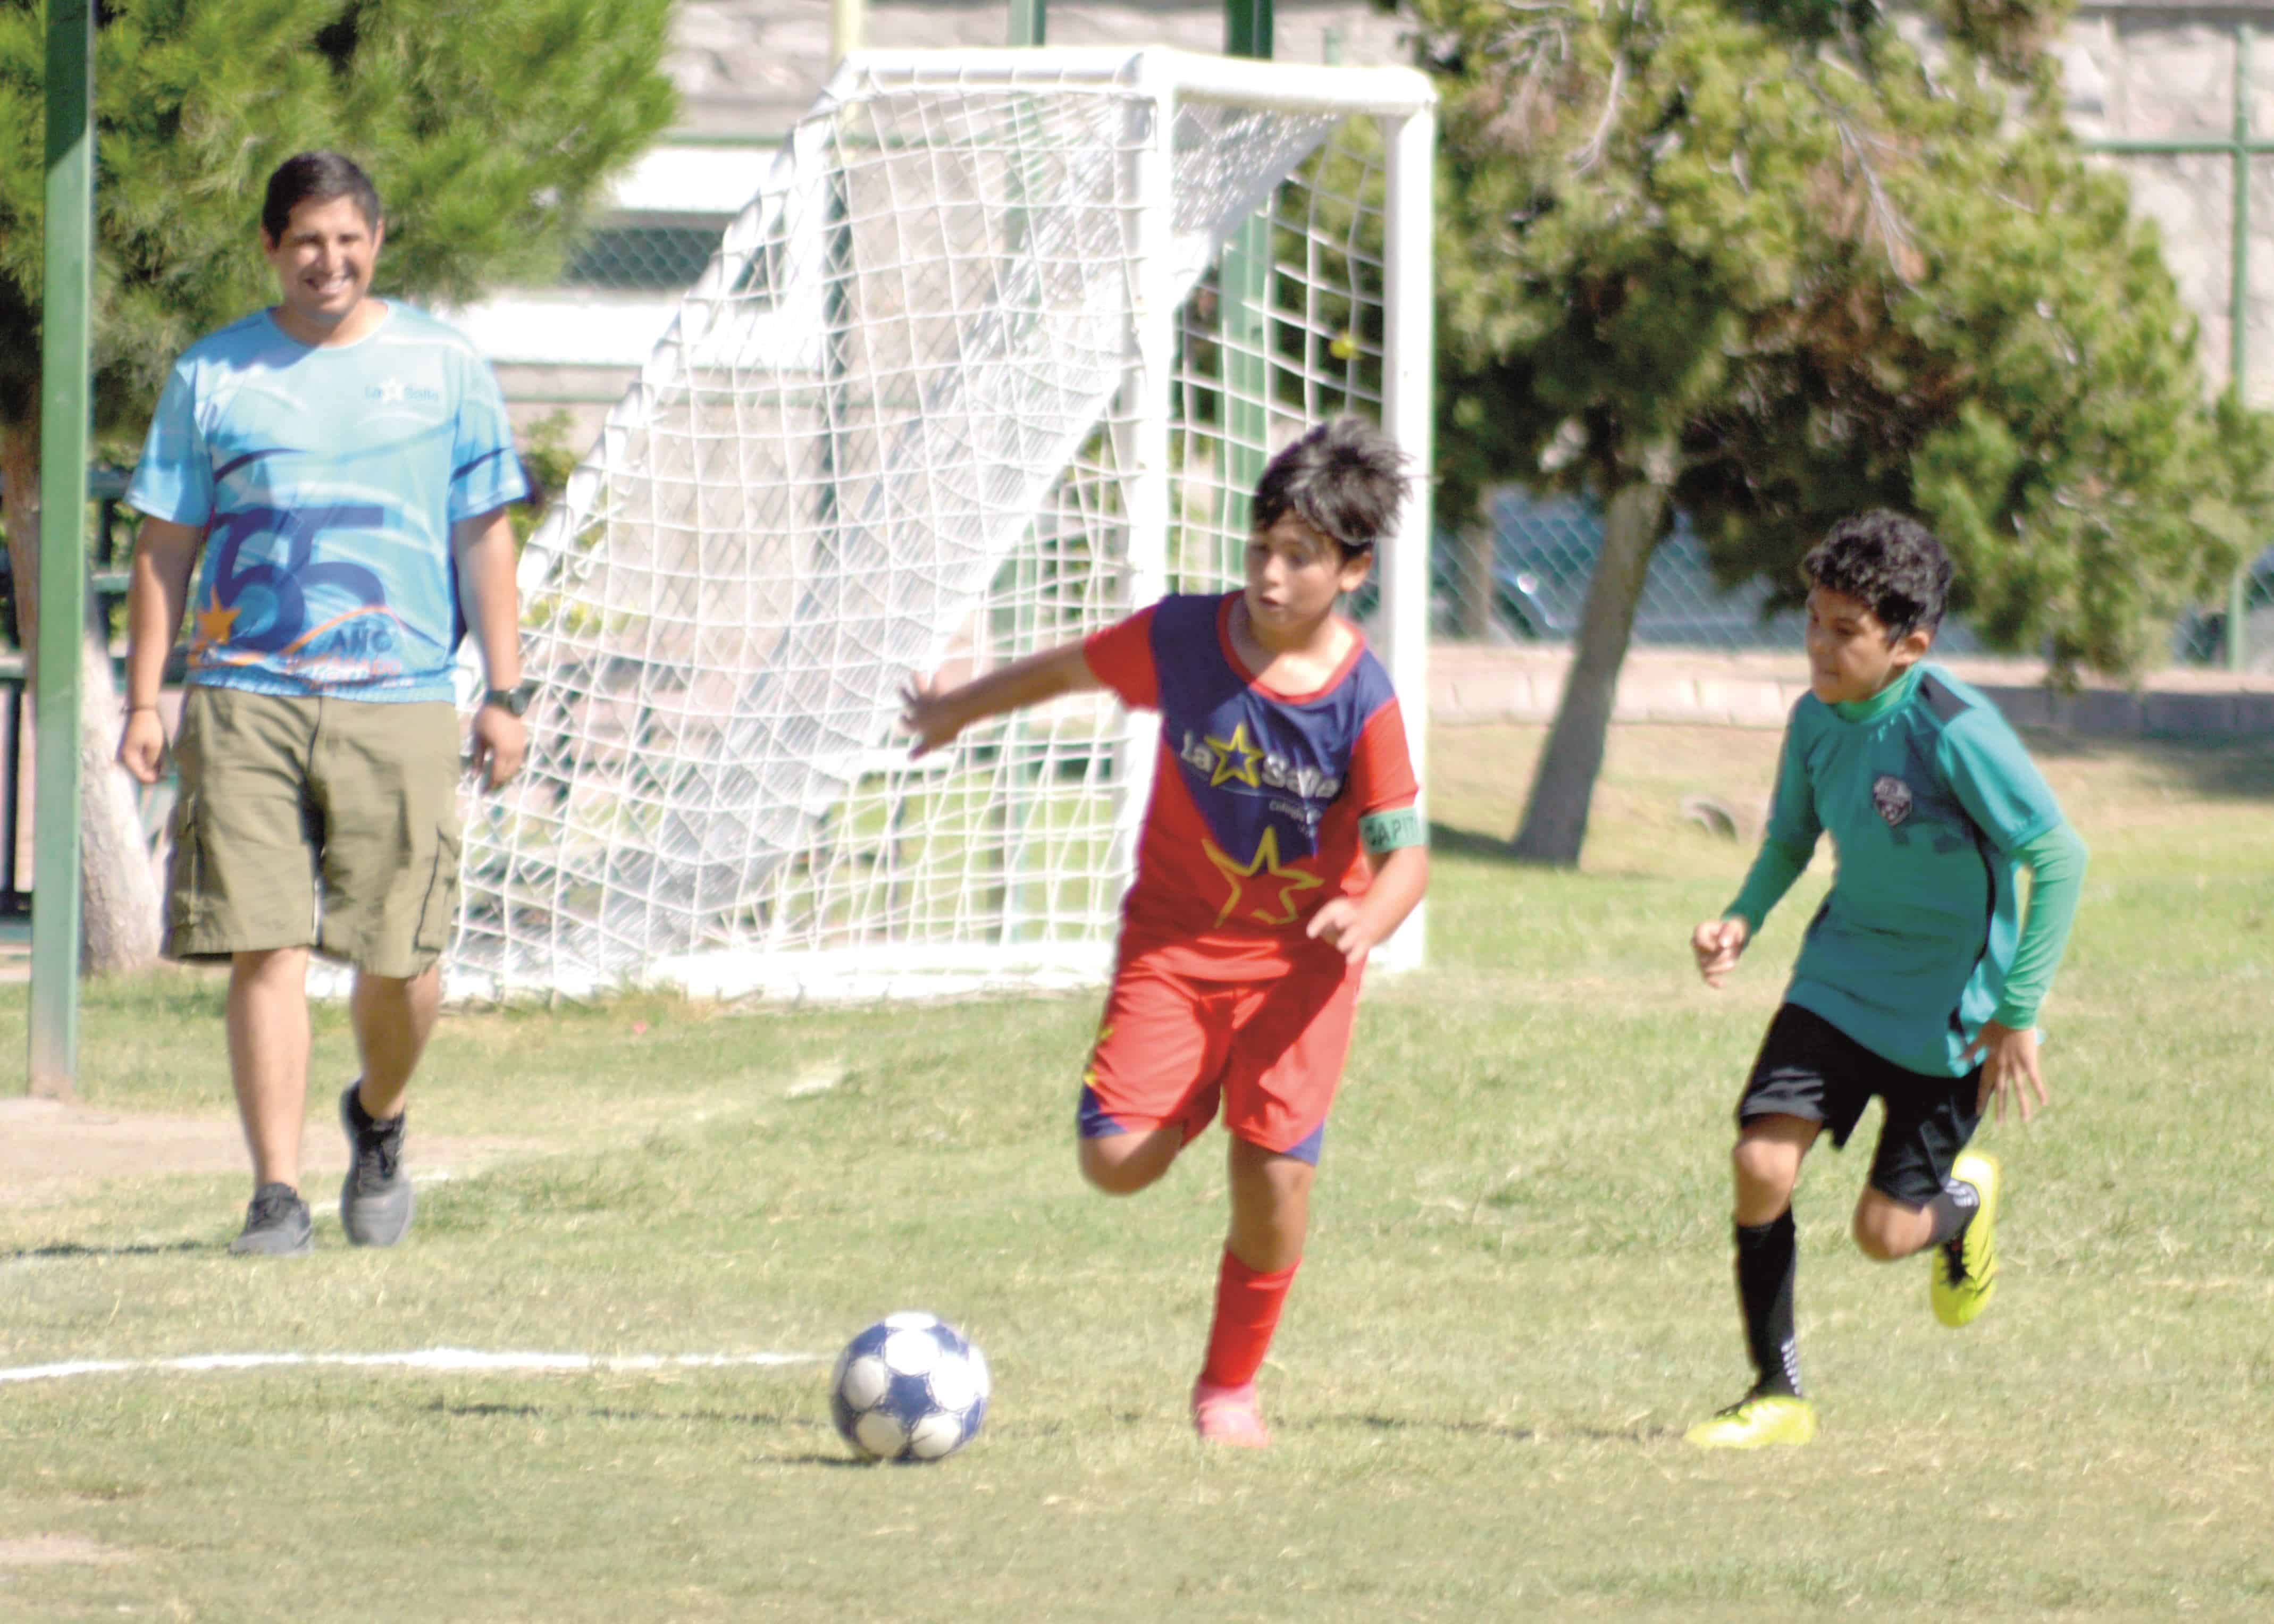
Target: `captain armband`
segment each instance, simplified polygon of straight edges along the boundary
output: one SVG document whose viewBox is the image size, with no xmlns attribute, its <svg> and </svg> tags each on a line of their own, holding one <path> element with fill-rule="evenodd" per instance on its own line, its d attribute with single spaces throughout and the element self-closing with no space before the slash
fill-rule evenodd
<svg viewBox="0 0 2274 1624">
<path fill-rule="evenodd" d="M 1359 830 L 1364 848 L 1370 856 L 1379 856 L 1397 849 L 1426 845 L 1426 835 L 1418 807 L 1405 806 L 1364 815 L 1359 819 Z"/>
</svg>

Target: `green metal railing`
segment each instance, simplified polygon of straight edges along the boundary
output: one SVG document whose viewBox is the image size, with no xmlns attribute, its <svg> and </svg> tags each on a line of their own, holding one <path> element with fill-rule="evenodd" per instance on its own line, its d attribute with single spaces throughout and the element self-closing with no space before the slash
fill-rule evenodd
<svg viewBox="0 0 2274 1624">
<path fill-rule="evenodd" d="M 2082 143 L 2088 151 L 2117 157 L 2226 156 L 2232 168 L 2229 314 L 2229 365 L 2231 383 L 2240 396 L 2244 387 L 2248 351 L 2247 328 L 2250 250 L 2250 163 L 2254 157 L 2274 154 L 2274 140 L 2254 135 L 2249 104 L 2249 83 L 2255 30 L 2250 20 L 2235 20 L 2230 134 L 2223 139 L 2207 137 L 2158 139 L 2105 139 Z M 2238 673 L 2247 668 L 2246 635 L 2250 560 L 2246 559 L 2229 583 L 2224 643 L 2225 668 Z"/>
</svg>

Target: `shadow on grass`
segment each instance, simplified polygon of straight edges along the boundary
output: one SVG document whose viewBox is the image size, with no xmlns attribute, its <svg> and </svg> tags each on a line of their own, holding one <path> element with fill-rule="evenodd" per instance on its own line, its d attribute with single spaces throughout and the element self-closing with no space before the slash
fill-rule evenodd
<svg viewBox="0 0 2274 1624">
<path fill-rule="evenodd" d="M 722 1427 L 765 1429 L 779 1432 L 818 1431 L 809 1421 L 779 1413 L 719 1410 L 714 1409 L 673 1410 L 544 1404 L 529 1402 L 468 1402 L 433 1399 L 421 1407 L 430 1413 L 460 1418 L 525 1420 L 542 1423 L 559 1422 L 573 1412 L 589 1420 L 614 1423 L 681 1425 L 691 1421 Z M 877 1464 L 840 1454 L 810 1449 L 773 1457 L 782 1464 L 833 1467 L 858 1467 Z"/>
<path fill-rule="evenodd" d="M 72 1259 L 106 1259 L 218 1252 L 225 1248 L 225 1244 L 184 1240 L 169 1243 L 147 1243 L 113 1246 L 91 1246 L 72 1243 L 59 1243 L 0 1254 L 0 1264 L 33 1260 L 51 1260 Z"/>
<path fill-rule="evenodd" d="M 1657 879 L 1665 876 L 1649 868 L 1631 865 L 1618 867 L 1591 866 L 1583 868 L 1518 857 L 1510 840 L 1433 822 L 1430 825 L 1429 848 L 1434 857 L 1471 859 L 1504 868 L 1517 870 L 1545 878 L 1562 877 L 1595 879 Z"/>
<path fill-rule="evenodd" d="M 2197 794 L 2210 798 L 2274 800 L 2274 739 L 2256 735 L 2195 738 L 2173 736 L 2105 737 L 2060 728 L 2027 727 L 2019 730 L 2032 755 L 2043 760 L 2102 762 L 2129 758 L 2166 772 Z"/>
<path fill-rule="evenodd" d="M 1517 858 L 1511 841 L 1432 821 L 1429 826 L 1429 849 L 1434 855 L 1469 858 L 1513 868 L 1533 868 L 1540 866 Z"/>
<path fill-rule="evenodd" d="M 1332 1415 L 1307 1425 L 1314 1430 L 1326 1430 L 1340 1427 L 1352 1427 L 1381 1432 L 1444 1435 L 1495 1439 L 1510 1442 L 1529 1442 L 1537 1440 L 1534 1428 L 1477 1422 L 1450 1422 L 1422 1419 L 1370 1411 L 1359 1414 Z"/>
<path fill-rule="evenodd" d="M 1498 1424 L 1427 1420 L 1370 1411 L 1360 1414 L 1331 1416 L 1314 1425 L 1320 1430 L 1338 1426 L 1352 1426 L 1375 1432 L 1434 1434 L 1495 1440 L 1515 1443 L 1540 1442 L 1542 1435 L 1533 1427 Z M 1555 1438 L 1594 1442 L 1647 1445 L 1667 1441 L 1680 1436 L 1677 1429 L 1668 1426 L 1615 1428 L 1593 1425 L 1555 1428 Z"/>
</svg>

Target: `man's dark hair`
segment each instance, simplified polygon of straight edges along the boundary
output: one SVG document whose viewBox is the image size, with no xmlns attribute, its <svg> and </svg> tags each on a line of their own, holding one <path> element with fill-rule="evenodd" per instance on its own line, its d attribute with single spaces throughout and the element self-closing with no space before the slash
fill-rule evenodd
<svg viewBox="0 0 2274 1624">
<path fill-rule="evenodd" d="M 1941 545 L 1924 525 L 1908 516 L 1882 508 L 1839 521 L 1804 558 L 1802 570 L 1811 583 L 1856 599 L 1868 606 L 1885 627 L 1890 644 L 1918 628 L 1933 634 L 1942 619 L 1955 568 Z"/>
<path fill-rule="evenodd" d="M 1370 549 L 1393 530 L 1408 484 L 1404 455 L 1388 435 L 1364 418 L 1346 416 L 1311 430 L 1273 457 L 1261 476 L 1252 500 L 1252 523 L 1259 535 L 1289 512 L 1338 545 L 1345 557 Z"/>
<path fill-rule="evenodd" d="M 270 244 L 280 243 L 289 227 L 293 209 L 306 200 L 328 201 L 343 197 L 351 198 L 375 236 L 382 217 L 380 204 L 375 187 L 363 170 L 348 157 L 331 150 L 298 153 L 280 164 L 268 178 L 261 215 L 261 227 Z"/>
</svg>

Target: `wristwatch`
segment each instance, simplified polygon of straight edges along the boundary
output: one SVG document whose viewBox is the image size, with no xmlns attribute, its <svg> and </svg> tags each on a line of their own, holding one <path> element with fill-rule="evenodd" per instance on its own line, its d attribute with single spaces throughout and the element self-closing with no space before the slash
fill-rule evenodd
<svg viewBox="0 0 2274 1624">
<path fill-rule="evenodd" d="M 537 683 L 531 680 L 510 688 L 491 688 L 486 689 L 482 697 L 482 705 L 501 707 L 517 718 L 524 716 L 537 689 Z"/>
</svg>

